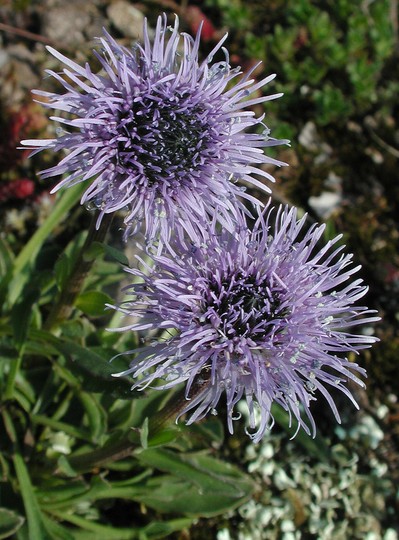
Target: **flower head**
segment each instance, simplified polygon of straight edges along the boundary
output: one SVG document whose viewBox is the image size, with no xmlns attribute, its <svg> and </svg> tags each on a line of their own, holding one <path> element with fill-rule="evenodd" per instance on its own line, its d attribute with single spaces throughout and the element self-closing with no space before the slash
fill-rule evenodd
<svg viewBox="0 0 399 540">
<path fill-rule="evenodd" d="M 322 393 L 339 422 L 339 414 L 329 389 L 341 390 L 356 405 L 355 401 L 345 384 L 348 379 L 362 386 L 363 382 L 350 371 L 365 375 L 365 371 L 344 356 L 370 346 L 377 339 L 368 335 L 351 334 L 353 327 L 378 320 L 366 307 L 354 305 L 368 291 L 360 279 L 353 280 L 352 276 L 360 268 L 350 266 L 352 256 L 341 254 L 343 246 L 335 247 L 339 237 L 318 248 L 324 226 L 313 226 L 305 233 L 306 216 L 299 220 L 295 210 L 281 207 L 276 212 L 268 210 L 260 214 L 252 231 L 245 228 L 235 234 L 226 231 L 218 232 L 214 222 L 207 234 L 203 229 L 194 243 L 186 242 L 183 235 L 176 237 L 173 254 L 154 255 L 153 268 L 127 270 L 142 281 L 127 288 L 133 298 L 116 308 L 137 320 L 119 330 L 142 330 L 171 329 L 170 338 L 139 350 L 129 369 L 119 375 L 131 373 L 138 379 L 135 387 L 141 388 L 162 382 L 157 388 L 167 389 L 183 382 L 186 386 L 187 404 L 182 414 L 192 410 L 188 424 L 215 410 L 222 396 L 226 398 L 229 430 L 233 431 L 234 407 L 244 397 L 248 406 L 251 430 L 257 428 L 252 437 L 257 442 L 273 424 L 271 405 L 278 402 L 308 433 L 316 431 L 309 403 Z"/>
<path fill-rule="evenodd" d="M 235 82 L 241 70 L 229 68 L 227 51 L 223 47 L 224 37 L 203 62 L 199 61 L 200 29 L 195 38 L 178 31 L 178 18 L 170 30 L 165 15 L 158 18 L 154 41 L 151 46 L 146 22 L 144 26 L 144 42 L 130 49 L 120 46 L 107 32 L 100 40 L 102 53 L 94 52 L 103 70 L 96 75 L 88 65 L 83 67 L 48 46 L 49 51 L 66 66 L 61 74 L 47 70 L 67 91 L 62 94 L 34 91 L 45 99 L 45 106 L 67 113 L 68 118 L 52 117 L 67 129 L 58 138 L 45 140 L 26 140 L 21 143 L 36 151 L 47 149 L 69 151 L 57 165 L 41 172 L 43 178 L 66 175 L 52 191 L 81 182 L 89 184 L 81 200 L 100 209 L 100 221 L 104 214 L 126 209 L 127 230 L 135 230 L 141 222 L 145 222 L 147 237 L 153 238 L 160 232 L 162 238 L 168 238 L 176 219 L 200 219 L 218 207 L 221 219 L 231 223 L 230 216 L 238 204 L 235 196 L 243 196 L 256 202 L 235 183 L 243 180 L 269 192 L 268 187 L 254 178 L 253 173 L 273 181 L 273 177 L 259 166 L 269 163 L 284 164 L 263 154 L 263 148 L 286 142 L 270 138 L 262 117 L 258 118 L 247 107 L 277 98 L 282 94 L 258 96 L 257 92 L 273 79 L 274 74 L 256 83 L 250 79 L 250 73 Z M 262 126 L 263 134 L 243 132 L 255 126 Z M 213 56 L 221 50 L 226 59 L 213 63 Z"/>
</svg>

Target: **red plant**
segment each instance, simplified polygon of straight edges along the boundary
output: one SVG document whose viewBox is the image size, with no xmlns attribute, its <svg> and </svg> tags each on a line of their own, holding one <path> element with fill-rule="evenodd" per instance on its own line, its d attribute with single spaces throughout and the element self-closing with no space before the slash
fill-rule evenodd
<svg viewBox="0 0 399 540">
<path fill-rule="evenodd" d="M 30 196 L 34 191 L 34 182 L 26 178 L 22 178 L 9 182 L 4 182 L 0 183 L 0 203 L 5 202 L 11 199 L 24 199 Z"/>
</svg>

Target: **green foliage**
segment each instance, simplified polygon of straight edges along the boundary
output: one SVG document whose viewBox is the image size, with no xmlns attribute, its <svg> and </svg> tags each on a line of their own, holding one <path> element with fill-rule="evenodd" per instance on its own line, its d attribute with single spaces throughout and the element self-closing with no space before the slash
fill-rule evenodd
<svg viewBox="0 0 399 540">
<path fill-rule="evenodd" d="M 223 18 L 223 23 L 229 30 L 236 28 L 242 31 L 248 30 L 250 23 L 250 10 L 248 6 L 240 0 L 206 0 L 206 5 L 209 7 L 217 7 L 221 11 Z"/>
<path fill-rule="evenodd" d="M 384 0 L 366 5 L 359 0 L 355 2 L 311 2 L 307 0 L 283 2 L 275 2 L 271 5 L 254 2 L 251 12 L 246 14 L 251 21 L 251 27 L 242 26 L 235 15 L 237 10 L 245 11 L 244 3 L 215 0 L 206 4 L 219 7 L 225 24 L 229 21 L 229 28 L 236 29 L 245 45 L 244 52 L 249 57 L 264 60 L 266 71 L 278 73 L 277 86 L 287 95 L 278 107 L 289 114 L 290 101 L 294 92 L 297 100 L 301 85 L 307 88 L 304 111 L 308 110 L 314 120 L 322 125 L 332 122 L 343 122 L 354 114 L 366 113 L 378 99 L 378 95 L 384 83 L 383 70 L 386 61 L 394 55 L 394 25 L 389 16 L 390 0 Z M 307 120 L 302 115 L 299 121 Z"/>
<path fill-rule="evenodd" d="M 153 539 L 164 538 L 191 525 L 195 517 L 219 515 L 247 501 L 254 489 L 252 480 L 240 470 L 212 456 L 213 449 L 222 444 L 224 436 L 221 422 L 212 418 L 200 426 L 182 429 L 168 425 L 169 415 L 158 416 L 167 396 L 160 392 L 135 392 L 131 390 L 132 382 L 128 377 L 113 377 L 114 373 L 126 369 L 127 359 L 118 355 L 119 350 L 134 350 L 138 345 L 137 335 L 125 333 L 110 338 L 104 327 L 112 325 L 113 312 L 104 308 L 118 292 L 124 273 L 122 265 L 127 263 L 125 253 L 94 240 L 88 248 L 86 234 L 78 232 L 63 249 L 61 243 L 57 260 L 48 262 L 49 269 L 38 273 L 37 265 L 56 229 L 64 220 L 78 193 L 73 190 L 61 197 L 48 218 L 19 254 L 14 254 L 4 238 L 0 245 L 0 265 L 3 301 L 0 322 L 0 432 L 0 538 L 74 540 L 78 538 Z M 122 506 L 127 515 L 121 520 L 109 510 Z M 91 274 L 84 280 L 79 279 L 79 264 L 87 272 L 91 264 Z M 71 303 L 67 319 L 60 317 L 66 301 Z M 71 283 L 80 286 L 73 297 L 66 293 Z"/>
</svg>

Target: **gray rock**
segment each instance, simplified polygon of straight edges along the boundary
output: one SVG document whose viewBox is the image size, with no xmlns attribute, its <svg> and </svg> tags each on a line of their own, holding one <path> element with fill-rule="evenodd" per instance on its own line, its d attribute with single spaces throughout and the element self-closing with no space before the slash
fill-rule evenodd
<svg viewBox="0 0 399 540">
<path fill-rule="evenodd" d="M 123 0 L 118 0 L 115 2 L 111 3 L 107 10 L 107 15 L 114 26 L 126 37 L 137 40 L 141 40 L 143 36 L 143 29 L 144 17 L 143 13 L 128 2 Z"/>
<path fill-rule="evenodd" d="M 317 131 L 316 125 L 312 122 L 308 121 L 304 126 L 300 133 L 298 137 L 298 142 L 307 150 L 311 152 L 319 154 L 321 157 L 319 161 L 322 162 L 324 158 L 332 153 L 332 148 L 326 143 L 322 140 Z"/>
<path fill-rule="evenodd" d="M 318 217 L 324 220 L 328 219 L 332 215 L 334 211 L 341 203 L 342 199 L 342 194 L 335 192 L 330 192 L 324 191 L 317 197 L 312 195 L 308 200 L 309 206 L 311 207 Z"/>
<path fill-rule="evenodd" d="M 38 86 L 40 78 L 36 70 L 36 59 L 34 54 L 23 44 L 16 43 L 0 51 L 0 63 L 1 67 L 0 78 L 0 85 L 1 97 L 5 104 L 10 105 L 14 105 L 22 101 L 30 93 L 31 89 Z"/>
<path fill-rule="evenodd" d="M 81 2 L 78 0 L 73 0 L 68 2 L 52 2 L 53 6 L 49 9 L 43 12 L 42 19 L 42 30 L 44 35 L 54 41 L 57 47 L 61 45 L 66 48 L 76 46 L 102 34 L 101 28 L 104 26 L 104 20 L 99 11 L 94 3 Z"/>
</svg>

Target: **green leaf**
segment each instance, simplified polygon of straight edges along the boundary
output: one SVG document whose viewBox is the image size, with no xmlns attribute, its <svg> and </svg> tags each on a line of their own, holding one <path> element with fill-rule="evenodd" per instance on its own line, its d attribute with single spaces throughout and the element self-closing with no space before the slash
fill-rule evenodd
<svg viewBox="0 0 399 540">
<path fill-rule="evenodd" d="M 65 338 L 72 339 L 72 341 L 77 341 L 79 342 L 82 338 L 86 338 L 95 331 L 95 328 L 91 322 L 86 318 L 81 318 L 79 319 L 75 319 L 62 321 L 60 325 L 60 329 L 61 335 Z"/>
<path fill-rule="evenodd" d="M 70 371 L 75 374 L 81 374 L 84 378 L 85 390 L 95 392 L 108 392 L 117 397 L 132 399 L 138 395 L 138 392 L 131 391 L 132 381 L 129 377 L 119 378 L 112 375 L 126 368 L 126 363 L 117 358 L 112 363 L 110 360 L 114 354 L 113 352 L 101 351 L 108 356 L 105 358 L 96 352 L 71 341 L 59 339 L 54 344 L 60 353 L 65 356 L 69 364 Z"/>
<path fill-rule="evenodd" d="M 3 407 L 0 409 L 0 413 L 2 417 L 4 425 L 5 431 L 2 435 L 3 438 L 5 434 L 7 434 L 10 440 L 15 444 L 17 440 L 16 427 L 12 417 L 7 409 L 8 408 Z"/>
<path fill-rule="evenodd" d="M 148 442 L 149 426 L 149 422 L 148 418 L 145 418 L 145 419 L 142 426 L 139 431 L 140 435 L 140 441 L 141 445 L 145 450 L 148 446 Z"/>
<path fill-rule="evenodd" d="M 103 253 L 113 260 L 125 266 L 129 266 L 129 262 L 124 252 L 120 250 L 106 244 L 101 244 L 94 241 L 92 249 L 96 250 L 97 254 Z"/>
<path fill-rule="evenodd" d="M 39 489 L 37 494 L 40 504 L 47 509 L 47 507 L 56 509 L 59 507 L 73 506 L 75 501 L 79 502 L 81 496 L 89 492 L 89 485 L 82 480 L 68 480 L 67 482 L 63 482 L 49 488 L 43 488 Z"/>
<path fill-rule="evenodd" d="M 55 431 L 61 431 L 71 436 L 84 441 L 89 441 L 89 434 L 83 429 L 79 426 L 56 420 L 45 415 L 34 414 L 31 419 L 33 424 L 43 425 L 49 427 Z"/>
<path fill-rule="evenodd" d="M 87 417 L 93 442 L 99 442 L 102 436 L 105 434 L 107 426 L 107 415 L 100 403 L 98 397 L 91 393 L 80 391 L 78 396 L 85 410 Z"/>
<path fill-rule="evenodd" d="M 70 261 L 68 256 L 66 253 L 62 253 L 56 262 L 54 267 L 56 284 L 59 290 L 63 289 L 70 273 Z"/>
<path fill-rule="evenodd" d="M 51 511 L 58 519 L 69 522 L 86 531 L 90 531 L 95 533 L 98 539 L 117 540 L 135 540 L 138 536 L 134 528 L 129 528 L 121 529 L 99 524 L 91 520 L 88 520 L 73 513 L 56 511 Z M 84 535 L 80 537 L 86 538 L 88 536 Z"/>
<path fill-rule="evenodd" d="M 76 540 L 76 538 L 73 531 L 61 525 L 47 516 L 43 514 L 43 521 L 47 529 L 51 536 L 55 540 Z"/>
<path fill-rule="evenodd" d="M 14 260 L 13 254 L 11 250 L 8 245 L 3 238 L 0 238 L 0 277 L 7 275 L 11 268 Z"/>
<path fill-rule="evenodd" d="M 166 513 L 183 514 L 194 517 L 210 517 L 225 513 L 241 505 L 249 499 L 253 490 L 249 490 L 244 497 L 234 496 L 234 488 L 232 485 L 230 494 L 224 493 L 220 494 L 217 489 L 213 491 L 203 490 L 188 480 L 184 480 L 171 475 L 163 475 L 163 476 L 151 478 L 146 484 L 141 487 L 140 492 L 136 493 L 134 498 L 141 503 L 154 509 L 159 512 Z"/>
<path fill-rule="evenodd" d="M 0 507 L 0 539 L 8 538 L 13 534 L 21 527 L 25 520 L 25 518 L 8 509 Z"/>
<path fill-rule="evenodd" d="M 44 528 L 41 511 L 32 485 L 30 479 L 29 474 L 22 456 L 18 453 L 14 453 L 13 460 L 25 509 L 29 534 L 29 540 L 47 540 L 49 537 Z"/>
<path fill-rule="evenodd" d="M 29 331 L 28 338 L 26 342 L 26 347 L 25 351 L 27 354 L 31 354 L 39 356 L 50 359 L 53 356 L 58 354 L 58 350 L 53 346 L 58 342 L 59 338 L 46 331 L 37 329 L 31 327 Z"/>
<path fill-rule="evenodd" d="M 113 300 L 106 294 L 100 291 L 89 290 L 91 291 L 85 291 L 80 294 L 76 300 L 75 305 L 80 310 L 87 315 L 94 317 L 99 316 L 105 316 L 106 304 L 113 303 Z"/>
<path fill-rule="evenodd" d="M 218 447 L 223 443 L 224 437 L 224 428 L 220 419 L 212 416 L 202 422 L 196 423 L 189 426 L 183 425 L 182 427 L 183 435 L 184 433 L 193 447 L 193 442 L 202 447 L 206 447 L 212 444 L 214 447 Z"/>
<path fill-rule="evenodd" d="M 111 499 L 140 500 L 139 495 L 142 491 L 145 480 L 149 475 L 151 471 L 146 470 L 135 476 L 123 481 L 112 481 L 106 480 L 100 476 L 96 476 L 92 477 L 90 486 L 82 481 L 78 480 L 70 480 L 67 484 L 63 483 L 46 489 L 41 489 L 38 493 L 39 500 L 43 506 L 48 511 L 68 510 L 75 507 L 83 502 Z"/>
<path fill-rule="evenodd" d="M 158 449 L 149 449 L 136 452 L 137 457 L 142 464 L 159 469 L 173 476 L 152 479 L 148 482 L 147 491 L 140 494 L 140 501 L 160 511 L 173 512 L 182 512 L 189 515 L 195 515 L 210 516 L 225 512 L 240 505 L 250 497 L 254 489 L 254 484 L 250 478 L 239 470 L 231 465 L 201 453 L 179 454 L 159 447 Z"/>
<path fill-rule="evenodd" d="M 118 499 L 133 500 L 144 504 L 158 511 L 176 514 L 185 514 L 191 517 L 198 516 L 211 516 L 223 513 L 242 504 L 251 496 L 255 485 L 251 480 L 237 469 L 225 463 L 201 454 L 192 454 L 188 456 L 175 456 L 177 461 L 181 460 L 183 470 L 182 475 L 191 478 L 177 478 L 177 475 L 155 475 L 148 479 L 149 469 L 136 477 L 121 481 L 114 481 L 106 480 L 100 476 L 93 477 L 89 490 L 83 482 L 72 481 L 70 487 L 66 488 L 64 497 L 63 486 L 53 487 L 40 492 L 40 500 L 47 511 L 61 517 L 60 512 L 67 519 L 66 512 L 71 513 L 76 506 L 83 502 Z M 160 465 L 164 468 L 172 468 L 164 460 Z M 147 450 L 143 453 L 150 452 L 155 455 L 153 450 Z M 158 455 L 155 461 L 159 464 Z"/>
<path fill-rule="evenodd" d="M 151 523 L 145 526 L 138 528 L 129 528 L 130 532 L 133 536 L 131 538 L 139 540 L 156 540 L 169 537 L 172 533 L 186 529 L 192 525 L 194 520 L 190 518 L 181 518 L 179 519 L 174 519 L 166 521 L 151 521 Z M 92 532 L 83 529 L 79 530 L 74 528 L 73 533 L 73 540 L 98 540 L 104 537 L 99 537 L 98 533 Z M 115 529 L 117 531 L 123 531 L 123 529 Z"/>
<path fill-rule="evenodd" d="M 11 311 L 11 324 L 13 332 L 15 345 L 19 351 L 20 351 L 25 342 L 32 314 L 32 307 L 37 301 L 40 295 L 40 291 L 37 289 L 30 290 L 29 287 L 26 293 L 24 290 L 21 298 L 13 307 Z"/>
<path fill-rule="evenodd" d="M 133 406 L 133 410 L 129 420 L 132 426 L 139 427 L 142 425 L 146 417 L 150 418 L 154 418 L 168 400 L 168 398 L 171 392 L 165 392 L 153 391 L 148 393 L 142 392 L 136 392 L 141 399 L 135 399 Z"/>
<path fill-rule="evenodd" d="M 81 231 L 69 242 L 64 251 L 59 257 L 55 264 L 55 279 L 59 290 L 63 290 L 71 273 L 72 270 L 76 263 L 81 251 L 87 237 L 87 231 Z"/>
<path fill-rule="evenodd" d="M 74 540 L 96 540 L 105 538 L 111 540 L 156 540 L 159 538 L 165 538 L 174 532 L 190 527 L 192 524 L 193 520 L 189 518 L 174 519 L 169 521 L 153 521 L 148 525 L 139 528 L 134 527 L 124 528 L 112 527 L 87 520 L 81 517 L 64 512 L 54 512 L 58 519 L 62 519 L 79 527 L 81 530 L 73 530 L 73 536 Z"/>
<path fill-rule="evenodd" d="M 24 286 L 29 280 L 32 274 L 35 260 L 42 246 L 56 226 L 64 219 L 68 212 L 78 201 L 84 188 L 81 184 L 67 189 L 58 199 L 56 203 L 53 211 L 47 218 L 40 228 L 35 232 L 16 258 L 13 265 L 2 280 L 0 287 L 0 305 L 4 304 L 8 289 L 9 302 L 12 304 L 17 300 Z M 13 286 L 9 287 L 11 280 L 13 280 Z"/>
<path fill-rule="evenodd" d="M 154 521 L 142 529 L 142 539 L 154 540 L 168 537 L 172 533 L 183 529 L 188 528 L 192 525 L 194 520 L 190 518 L 182 518 L 174 520 L 160 522 Z"/>
<path fill-rule="evenodd" d="M 161 432 L 157 430 L 155 434 L 150 436 L 147 441 L 147 447 L 151 447 L 151 448 L 160 446 L 169 445 L 173 442 L 175 442 L 177 438 L 180 434 L 180 427 L 173 425 L 162 429 Z M 146 447 L 142 444 L 143 448 Z"/>
</svg>

